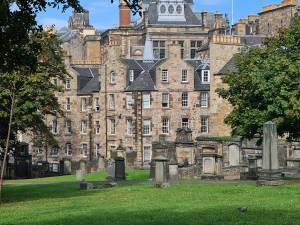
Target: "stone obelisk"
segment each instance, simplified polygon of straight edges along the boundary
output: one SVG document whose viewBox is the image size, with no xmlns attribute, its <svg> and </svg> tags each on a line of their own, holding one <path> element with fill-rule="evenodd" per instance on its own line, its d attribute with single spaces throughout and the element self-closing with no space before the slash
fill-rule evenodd
<svg viewBox="0 0 300 225">
<path fill-rule="evenodd" d="M 262 171 L 260 171 L 259 176 L 257 183 L 258 185 L 275 186 L 281 185 L 284 183 L 282 179 L 282 172 L 279 167 L 278 152 L 278 139 L 276 125 L 272 122 L 268 122 L 264 124 L 263 137 L 263 156 Z"/>
</svg>

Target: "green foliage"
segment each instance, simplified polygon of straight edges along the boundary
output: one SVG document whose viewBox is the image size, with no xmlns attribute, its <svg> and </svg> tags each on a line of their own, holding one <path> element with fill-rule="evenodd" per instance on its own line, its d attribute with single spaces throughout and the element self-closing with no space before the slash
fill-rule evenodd
<svg viewBox="0 0 300 225">
<path fill-rule="evenodd" d="M 29 128 L 34 132 L 41 132 L 50 140 L 54 140 L 43 120 L 45 114 L 51 114 L 55 115 L 61 112 L 57 99 L 54 94 L 57 91 L 61 91 L 61 88 L 54 85 L 51 81 L 52 78 L 56 78 L 62 80 L 66 79 L 67 74 L 63 60 L 63 53 L 60 47 L 60 42 L 56 36 L 44 32 L 40 32 L 31 36 L 29 45 L 33 44 L 41 46 L 41 47 L 37 53 L 37 64 L 34 72 L 26 66 L 17 68 L 20 70 L 9 73 L 0 73 L 0 120 L 3 125 L 3 130 L 7 131 L 7 123 L 8 119 L 10 106 L 14 100 L 15 106 L 13 112 L 12 131 L 13 137 L 17 131 L 28 131 Z M 3 131 L 1 139 L 5 138 L 7 133 Z"/>
<path fill-rule="evenodd" d="M 264 47 L 245 50 L 235 56 L 235 63 L 238 70 L 237 74 L 228 74 L 224 76 L 223 81 L 228 84 L 228 88 L 216 90 L 220 95 L 231 103 L 233 110 L 225 120 L 227 124 L 231 125 L 234 135 L 236 135 L 248 138 L 252 138 L 257 134 L 261 136 L 263 132 L 263 124 L 268 121 L 274 121 L 277 125 L 279 136 L 287 135 L 291 138 L 300 138 L 300 17 L 290 29 L 283 30 L 278 36 L 267 40 Z"/>
</svg>

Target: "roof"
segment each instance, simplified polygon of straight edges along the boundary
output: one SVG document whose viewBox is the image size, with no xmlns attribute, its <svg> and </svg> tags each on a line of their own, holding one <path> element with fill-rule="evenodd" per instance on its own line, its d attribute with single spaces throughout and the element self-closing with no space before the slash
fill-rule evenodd
<svg viewBox="0 0 300 225">
<path fill-rule="evenodd" d="M 149 21 L 148 21 L 150 25 L 177 25 L 194 26 L 196 25 L 201 26 L 201 25 L 200 21 L 192 10 L 189 4 L 184 3 L 184 9 L 185 17 L 186 21 L 158 21 L 158 17 L 157 4 L 154 2 L 150 2 L 149 7 L 148 16 L 149 14 Z"/>
<path fill-rule="evenodd" d="M 197 60 L 185 60 L 187 63 L 193 66 L 195 71 L 194 72 L 194 90 L 199 91 L 209 91 L 210 89 L 210 84 L 203 84 L 201 80 L 201 76 L 202 70 L 208 70 L 210 69 L 210 65 L 209 62 L 201 60 L 195 59 Z"/>
<path fill-rule="evenodd" d="M 78 94 L 81 95 L 90 94 L 95 92 L 99 92 L 101 88 L 100 83 L 99 76 L 100 78 L 99 72 L 99 68 L 95 67 L 88 67 L 72 66 L 71 68 L 76 71 L 78 77 L 78 81 L 77 86 Z"/>
<path fill-rule="evenodd" d="M 235 56 L 234 58 L 235 54 L 223 67 L 217 74 L 222 75 L 224 75 L 228 73 L 237 73 L 238 71 L 238 70 L 235 64 Z"/>
<path fill-rule="evenodd" d="M 161 63 L 165 59 L 151 61 L 147 61 L 131 59 L 121 59 L 121 63 L 122 62 L 127 65 L 129 71 L 130 70 L 134 70 L 134 81 L 128 84 L 126 91 L 132 92 L 137 91 L 154 91 L 156 90 L 155 83 L 155 67 Z"/>
</svg>

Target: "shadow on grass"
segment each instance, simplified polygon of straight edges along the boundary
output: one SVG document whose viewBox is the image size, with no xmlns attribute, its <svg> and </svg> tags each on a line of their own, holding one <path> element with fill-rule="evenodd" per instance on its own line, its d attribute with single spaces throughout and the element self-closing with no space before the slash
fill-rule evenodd
<svg viewBox="0 0 300 225">
<path fill-rule="evenodd" d="M 38 200 L 52 198 L 66 198 L 92 195 L 101 191 L 105 191 L 110 189 L 108 188 L 88 190 L 80 190 L 80 186 L 79 182 L 59 182 L 59 183 L 27 184 L 5 184 L 3 191 L 3 203 L 21 202 Z M 118 186 L 129 186 L 141 184 L 150 184 L 150 180 L 127 180 L 118 182 Z M 96 183 L 104 183 L 102 180 Z"/>
<path fill-rule="evenodd" d="M 94 210 L 67 216 L 67 215 L 55 217 L 56 218 L 41 218 L 25 224 L 34 225 L 113 225 L 299 225 L 300 216 L 298 210 L 278 210 L 263 208 L 252 210 L 251 209 L 246 213 L 242 213 L 238 212 L 235 206 L 231 206 L 220 208 L 215 207 L 211 208 L 202 206 L 196 209 L 186 210 L 188 209 L 173 209 L 171 205 L 170 208 L 148 209 L 137 209 L 133 210 L 127 209 L 115 209 L 100 211 Z"/>
</svg>

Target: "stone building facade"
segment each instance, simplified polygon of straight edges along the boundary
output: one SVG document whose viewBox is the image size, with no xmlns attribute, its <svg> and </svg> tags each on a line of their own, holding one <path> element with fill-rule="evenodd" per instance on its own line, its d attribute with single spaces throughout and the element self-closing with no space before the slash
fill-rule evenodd
<svg viewBox="0 0 300 225">
<path fill-rule="evenodd" d="M 281 4 L 275 4 L 266 6 L 262 8 L 262 11 L 257 14 L 250 15 L 246 18 L 240 19 L 233 27 L 233 35 L 254 35 L 269 36 L 273 36 L 277 34 L 280 30 L 280 29 L 289 27 L 292 23 L 293 19 L 299 14 L 300 10 L 298 6 L 298 0 L 282 0 Z"/>
<path fill-rule="evenodd" d="M 60 118 L 47 117 L 46 121 L 59 143 L 59 148 L 54 148 L 50 146 L 30 146 L 34 162 L 46 160 L 52 162 L 67 160 L 74 162 L 84 161 L 91 162 L 96 160 L 100 157 L 108 158 L 113 157 L 116 148 L 122 143 L 126 150 L 127 162 L 134 166 L 149 166 L 152 154 L 152 144 L 163 134 L 167 142 L 175 142 L 178 129 L 191 129 L 193 141 L 198 138 L 230 136 L 231 129 L 224 123 L 224 119 L 231 111 L 231 106 L 214 91 L 223 86 L 222 75 L 224 71 L 233 67 L 231 58 L 242 46 L 243 38 L 229 35 L 230 29 L 227 18 L 220 13 L 194 12 L 192 8 L 193 0 L 142 0 L 143 16 L 136 21 L 130 21 L 130 11 L 126 7 L 124 1 L 120 0 L 120 22 L 119 27 L 106 30 L 100 34 L 89 24 L 88 13 L 73 13 L 69 21 L 69 28 L 58 32 L 62 40 L 65 53 L 66 64 L 71 77 L 64 83 L 54 79 L 55 84 L 64 86 L 65 92 L 56 94 L 64 111 L 64 116 Z M 224 146 L 224 154 L 229 151 Z M 291 164 L 298 163 L 291 160 Z M 216 157 L 215 162 L 221 158 Z"/>
</svg>

